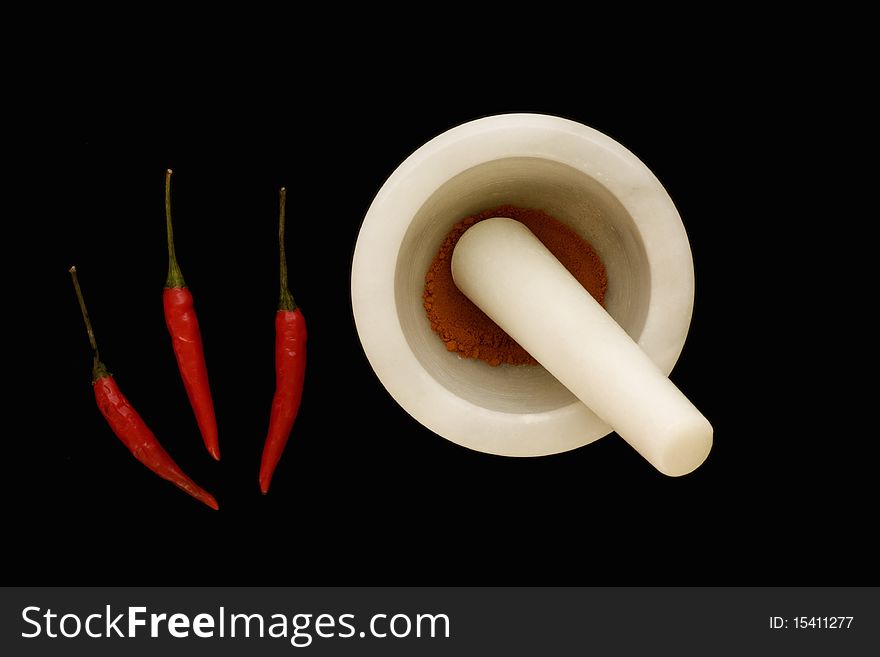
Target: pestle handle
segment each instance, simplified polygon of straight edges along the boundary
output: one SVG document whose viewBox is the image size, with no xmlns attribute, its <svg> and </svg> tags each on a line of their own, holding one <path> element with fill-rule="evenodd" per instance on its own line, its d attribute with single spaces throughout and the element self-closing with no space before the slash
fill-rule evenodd
<svg viewBox="0 0 880 657">
<path fill-rule="evenodd" d="M 705 460 L 712 446 L 713 429 L 709 422 L 535 236 L 524 225 L 512 219 L 497 217 L 475 224 L 460 238 L 452 257 L 452 274 L 458 288 L 511 336 L 566 387 L 662 473 L 676 477 L 691 472 Z"/>
</svg>

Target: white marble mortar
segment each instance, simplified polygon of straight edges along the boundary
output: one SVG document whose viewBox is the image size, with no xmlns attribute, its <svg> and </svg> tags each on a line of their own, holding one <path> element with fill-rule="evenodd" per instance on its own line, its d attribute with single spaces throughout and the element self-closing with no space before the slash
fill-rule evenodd
<svg viewBox="0 0 880 657">
<path fill-rule="evenodd" d="M 665 189 L 645 165 L 622 145 L 594 129 L 556 116 L 510 114 L 484 118 L 450 129 L 418 149 L 393 172 L 376 196 L 365 217 L 354 253 L 351 289 L 355 324 L 369 363 L 393 398 L 421 424 L 451 441 L 478 451 L 511 456 L 540 456 L 577 448 L 608 434 L 612 429 L 541 367 L 495 367 L 451 353 L 431 329 L 421 302 L 425 273 L 450 227 L 470 214 L 505 203 L 542 209 L 577 231 L 595 247 L 609 272 L 606 310 L 666 375 L 671 371 L 684 345 L 693 309 L 694 275 L 690 248 L 680 216 Z"/>
</svg>

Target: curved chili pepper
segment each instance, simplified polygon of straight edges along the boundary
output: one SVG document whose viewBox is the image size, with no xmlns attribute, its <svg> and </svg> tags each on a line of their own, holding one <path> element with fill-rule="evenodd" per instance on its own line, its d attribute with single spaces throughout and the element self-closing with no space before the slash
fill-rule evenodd
<svg viewBox="0 0 880 657">
<path fill-rule="evenodd" d="M 262 494 L 267 494 L 273 474 L 287 442 L 300 406 L 305 376 L 307 331 L 304 318 L 288 289 L 287 264 L 284 244 L 286 192 L 285 188 L 280 189 L 279 237 L 280 245 L 280 299 L 275 321 L 276 336 L 275 352 L 276 387 L 273 399 L 268 433 L 263 450 L 259 478 Z"/>
<path fill-rule="evenodd" d="M 165 178 L 165 204 L 169 267 L 163 295 L 164 314 L 180 373 L 203 440 L 209 452 L 216 460 L 220 459 L 217 427 L 205 360 L 202 339 L 198 321 L 193 304 L 193 297 L 186 285 L 176 259 L 171 216 L 170 191 L 172 170 L 168 169 Z"/>
<path fill-rule="evenodd" d="M 114 379 L 99 358 L 96 342 L 78 280 L 75 266 L 70 268 L 70 272 L 88 333 L 90 344 L 94 353 L 92 377 L 93 388 L 98 408 L 115 434 L 135 457 L 139 461 L 156 474 L 169 481 L 195 498 L 215 510 L 220 509 L 215 498 L 192 481 L 177 465 L 161 445 L 153 433 L 120 390 Z"/>
</svg>

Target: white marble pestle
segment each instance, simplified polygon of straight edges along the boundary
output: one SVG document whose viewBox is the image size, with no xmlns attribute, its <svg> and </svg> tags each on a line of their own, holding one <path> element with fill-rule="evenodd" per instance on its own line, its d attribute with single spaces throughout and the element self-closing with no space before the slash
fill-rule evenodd
<svg viewBox="0 0 880 657">
<path fill-rule="evenodd" d="M 511 219 L 499 217 L 477 223 L 463 234 L 451 258 L 453 277 L 460 290 L 520 344 L 558 380 L 661 472 L 674 477 L 690 473 L 705 460 L 712 446 L 713 430 L 709 422 L 583 287 L 523 224 Z"/>
</svg>

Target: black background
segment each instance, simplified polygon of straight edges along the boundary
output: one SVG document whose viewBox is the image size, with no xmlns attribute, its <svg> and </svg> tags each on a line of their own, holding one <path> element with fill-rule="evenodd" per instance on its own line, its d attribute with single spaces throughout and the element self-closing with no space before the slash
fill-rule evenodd
<svg viewBox="0 0 880 657">
<path fill-rule="evenodd" d="M 328 70 L 321 75 L 212 75 L 194 66 L 170 85 L 158 75 L 136 80 L 74 74 L 64 78 L 27 170 L 25 230 L 34 229 L 30 278 L 36 306 L 24 321 L 29 365 L 12 413 L 22 413 L 10 438 L 8 540 L 19 583 L 115 583 L 120 577 L 143 584 L 458 583 L 650 584 L 858 582 L 874 564 L 867 535 L 872 498 L 862 439 L 834 424 L 811 388 L 812 366 L 802 367 L 787 319 L 791 270 L 778 262 L 779 198 L 792 137 L 786 111 L 735 69 L 715 70 L 711 80 L 681 67 L 657 65 L 649 75 L 619 78 L 614 86 L 581 78 L 580 68 L 551 79 L 535 69 L 504 69 L 490 61 L 468 74 L 436 68 L 415 76 L 400 68 Z M 561 115 L 595 127 L 627 146 L 655 172 L 679 208 L 692 244 L 698 293 L 688 341 L 671 377 L 715 426 L 715 448 L 704 466 L 682 479 L 665 478 L 615 436 L 566 454 L 534 459 L 503 458 L 467 451 L 424 429 L 391 400 L 369 368 L 354 331 L 349 294 L 351 258 L 360 222 L 381 183 L 407 155 L 432 137 L 466 120 L 513 110 Z M 257 475 L 273 388 L 273 318 L 277 296 L 277 189 L 288 186 L 288 248 L 291 288 L 309 323 L 309 361 L 302 409 L 268 497 L 259 494 Z M 162 313 L 161 293 L 166 273 L 163 173 L 175 169 L 173 200 L 178 257 L 200 318 L 224 458 L 214 464 L 202 444 L 177 371 Z M 76 264 L 104 360 L 119 385 L 182 468 L 217 497 L 222 510 L 213 513 L 136 463 L 99 416 L 89 383 L 90 355 L 67 269 Z"/>
</svg>

